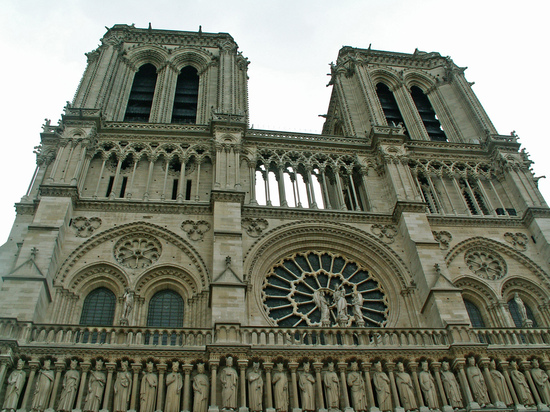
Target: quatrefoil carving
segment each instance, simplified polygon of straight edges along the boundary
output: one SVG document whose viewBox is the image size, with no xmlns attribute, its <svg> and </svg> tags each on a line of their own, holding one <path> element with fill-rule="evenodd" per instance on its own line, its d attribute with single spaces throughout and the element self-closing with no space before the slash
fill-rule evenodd
<svg viewBox="0 0 550 412">
<path fill-rule="evenodd" d="M 182 223 L 181 227 L 184 232 L 186 232 L 189 239 L 195 241 L 202 240 L 205 233 L 210 230 L 210 225 L 207 221 L 201 220 L 196 222 L 191 220 L 187 220 Z"/>
<path fill-rule="evenodd" d="M 244 218 L 242 221 L 242 226 L 251 237 L 259 237 L 264 230 L 268 228 L 268 220 L 261 218 L 256 219 L 250 218 Z"/>
<path fill-rule="evenodd" d="M 393 243 L 397 234 L 397 228 L 393 225 L 388 225 L 374 224 L 371 229 L 372 233 L 378 237 L 382 242 L 389 244 Z"/>
<path fill-rule="evenodd" d="M 96 217 L 89 218 L 83 217 L 78 217 L 73 219 L 72 224 L 76 231 L 76 236 L 85 238 L 91 236 L 94 232 L 97 229 L 101 226 L 102 222 L 100 218 Z"/>
</svg>

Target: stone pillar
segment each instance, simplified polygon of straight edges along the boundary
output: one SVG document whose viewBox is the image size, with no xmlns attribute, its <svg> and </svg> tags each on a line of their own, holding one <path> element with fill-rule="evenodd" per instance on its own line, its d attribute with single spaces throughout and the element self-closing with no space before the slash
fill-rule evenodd
<svg viewBox="0 0 550 412">
<path fill-rule="evenodd" d="M 494 384 L 494 382 L 491 376 L 488 368 L 490 361 L 488 358 L 481 358 L 479 364 L 480 368 L 481 366 L 482 371 L 488 390 L 489 395 L 493 405 L 499 408 L 504 408 L 507 406 L 503 402 L 499 401 Z"/>
<path fill-rule="evenodd" d="M 316 383 L 317 401 L 318 410 L 319 412 L 326 411 L 324 404 L 323 393 L 322 383 L 321 372 L 323 366 L 323 362 L 314 362 L 313 365 L 315 372 Z"/>
<path fill-rule="evenodd" d="M 286 198 L 286 194 L 284 182 L 284 165 L 279 165 L 278 168 L 278 173 L 277 180 L 278 184 L 279 196 L 280 206 L 283 207 L 288 207 L 288 204 Z"/>
<path fill-rule="evenodd" d="M 392 395 L 394 407 L 394 411 L 397 412 L 405 412 L 403 407 L 401 407 L 398 393 L 395 381 L 394 373 L 393 372 L 395 368 L 395 364 L 392 362 L 388 362 L 386 363 L 386 367 L 389 376 Z"/>
<path fill-rule="evenodd" d="M 208 409 L 209 412 L 216 412 L 219 410 L 217 406 L 217 369 L 219 365 L 219 360 L 209 360 L 209 364 L 211 372 L 211 398 L 210 405 Z"/>
<path fill-rule="evenodd" d="M 272 376 L 273 362 L 264 362 L 263 365 L 266 375 L 266 412 L 275 412 L 275 409 L 273 408 L 272 387 Z"/>
<path fill-rule="evenodd" d="M 505 361 L 501 361 L 500 364 L 502 368 L 505 379 L 509 389 L 509 391 L 514 403 L 514 405 L 520 405 L 515 389 L 509 375 L 508 369 L 509 367 L 509 362 Z"/>
<path fill-rule="evenodd" d="M 60 380 L 62 371 L 65 369 L 65 362 L 63 361 L 57 361 L 59 362 L 55 362 L 55 373 L 56 371 L 55 377 L 54 384 L 50 401 L 48 409 L 54 409 L 57 394 Z"/>
<path fill-rule="evenodd" d="M 440 397 L 442 401 L 443 408 L 443 412 L 452 412 L 453 410 L 452 406 L 450 406 L 441 381 L 440 371 L 441 363 L 435 361 L 431 363 L 434 374 L 436 383 Z"/>
<path fill-rule="evenodd" d="M 79 390 L 78 394 L 75 408 L 77 411 L 81 411 L 84 392 L 86 387 L 86 380 L 88 372 L 91 366 L 91 364 L 89 361 L 85 361 L 80 363 L 82 374 L 81 374 Z"/>
<path fill-rule="evenodd" d="M 111 394 L 112 382 L 113 372 L 115 371 L 116 367 L 116 363 L 114 362 L 107 362 L 106 365 L 107 373 L 107 377 L 104 396 L 103 402 L 103 406 L 102 410 L 108 412 L 109 410 L 110 392 Z"/>
<path fill-rule="evenodd" d="M 0 390 L 2 390 L 4 383 L 8 366 L 12 363 L 11 359 L 7 358 L 3 358 L 1 359 L 0 360 Z"/>
<path fill-rule="evenodd" d="M 415 391 L 417 396 L 419 409 L 420 408 L 425 408 L 425 406 L 422 393 L 420 387 L 418 379 L 417 369 L 418 365 L 418 362 L 409 362 L 409 366 L 411 371 L 411 374 Z"/>
<path fill-rule="evenodd" d="M 248 359 L 239 359 L 237 362 L 239 368 L 240 374 L 240 405 L 239 412 L 246 412 L 248 411 L 246 399 L 246 390 L 247 386 L 246 375 L 246 369 L 248 365 Z"/>
<path fill-rule="evenodd" d="M 481 409 L 478 403 L 474 401 L 468 382 L 466 374 L 464 369 L 466 361 L 464 358 L 458 358 L 453 361 L 453 368 L 457 369 L 459 373 L 458 374 L 459 382 L 461 386 L 462 391 L 466 398 L 467 408 L 472 409 Z"/>
<path fill-rule="evenodd" d="M 191 384 L 190 375 L 193 368 L 192 364 L 185 363 L 182 368 L 184 372 L 184 382 L 183 403 L 182 408 L 183 412 L 189 412 L 191 409 L 191 403 L 190 405 L 191 397 Z"/>
<path fill-rule="evenodd" d="M 297 378 L 296 372 L 299 365 L 297 362 L 293 361 L 288 364 L 291 373 L 292 395 L 291 403 L 292 405 L 292 411 L 295 412 L 300 412 L 301 410 L 299 407 L 298 393 Z"/>
<path fill-rule="evenodd" d="M 541 399 L 535 384 L 532 378 L 531 371 L 531 363 L 525 360 L 520 362 L 524 369 L 527 380 L 535 401 L 537 405 L 537 411 L 550 411 L 550 408 L 546 405 L 544 403 Z"/>
<path fill-rule="evenodd" d="M 364 377 L 367 393 L 367 404 L 370 412 L 379 412 L 379 408 L 375 406 L 373 390 L 372 389 L 372 384 L 370 374 L 371 362 L 362 362 L 362 369 L 364 373 Z"/>
<path fill-rule="evenodd" d="M 161 411 L 163 410 L 164 400 L 164 378 L 167 367 L 167 364 L 161 363 L 157 365 L 157 369 L 159 373 L 158 380 L 158 387 L 157 402 L 156 411 Z M 159 338 L 160 340 L 160 335 Z"/>
<path fill-rule="evenodd" d="M 353 410 L 350 406 L 350 403 L 348 391 L 346 375 L 347 367 L 347 362 L 339 362 L 338 367 L 340 374 L 340 387 L 342 392 L 342 396 L 344 403 L 344 412 L 353 412 Z"/>
<path fill-rule="evenodd" d="M 137 395 L 139 384 L 139 372 L 141 371 L 141 367 L 142 367 L 141 363 L 133 363 L 132 365 L 133 375 L 132 388 L 130 404 L 130 411 L 136 411 L 136 405 Z"/>
<path fill-rule="evenodd" d="M 31 396 L 31 391 L 33 388 L 33 384 L 36 373 L 40 365 L 40 362 L 32 360 L 28 362 L 30 368 L 30 372 L 25 391 L 20 411 L 25 412 Z"/>
</svg>

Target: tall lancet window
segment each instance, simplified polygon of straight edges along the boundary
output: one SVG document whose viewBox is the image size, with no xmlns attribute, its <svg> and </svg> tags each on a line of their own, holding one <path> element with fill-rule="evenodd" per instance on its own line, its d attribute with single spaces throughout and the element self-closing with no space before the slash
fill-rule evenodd
<svg viewBox="0 0 550 412">
<path fill-rule="evenodd" d="M 428 98 L 420 88 L 414 85 L 411 89 L 411 95 L 419 113 L 426 130 L 429 136 L 432 141 L 440 141 L 445 142 L 447 139 L 434 110 Z"/>
<path fill-rule="evenodd" d="M 388 126 L 398 125 L 400 123 L 405 124 L 393 93 L 388 86 L 383 83 L 378 83 L 376 86 L 376 92 L 385 116 Z"/>
<path fill-rule="evenodd" d="M 125 115 L 124 121 L 129 122 L 148 122 L 150 116 L 157 78 L 156 68 L 151 64 L 144 64 L 135 75 Z"/>
<path fill-rule="evenodd" d="M 194 67 L 188 66 L 181 70 L 177 80 L 171 123 L 186 124 L 190 123 L 193 124 L 196 122 L 199 82 L 199 78 L 197 70 Z"/>
</svg>

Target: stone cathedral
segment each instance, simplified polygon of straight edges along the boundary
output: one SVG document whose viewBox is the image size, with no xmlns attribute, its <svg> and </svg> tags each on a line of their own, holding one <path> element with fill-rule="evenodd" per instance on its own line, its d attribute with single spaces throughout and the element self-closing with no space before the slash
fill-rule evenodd
<svg viewBox="0 0 550 412">
<path fill-rule="evenodd" d="M 250 129 L 247 92 L 248 63 L 230 34 L 144 29 L 117 24 L 105 33 L 98 48 L 86 54 L 88 63 L 73 100 L 67 103 L 58 125 L 46 120 L 36 151 L 37 167 L 28 189 L 16 207 L 16 217 L 9 239 L 0 249 L 0 409 L 7 412 L 313 412 L 381 412 L 477 410 L 550 411 L 550 210 L 540 193 L 527 155 L 515 136 L 498 134 L 460 68 L 441 54 L 416 50 L 412 54 L 343 47 L 331 67 L 332 92 L 321 135 Z"/>
</svg>

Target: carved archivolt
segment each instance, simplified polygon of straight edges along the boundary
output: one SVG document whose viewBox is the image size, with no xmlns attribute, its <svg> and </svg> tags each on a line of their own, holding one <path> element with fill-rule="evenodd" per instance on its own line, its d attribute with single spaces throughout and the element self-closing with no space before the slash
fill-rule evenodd
<svg viewBox="0 0 550 412">
<path fill-rule="evenodd" d="M 114 254 L 115 260 L 124 266 L 132 269 L 145 268 L 153 264 L 160 258 L 162 251 L 161 243 L 155 237 L 143 232 L 124 236 L 118 240 L 114 247 Z"/>
<path fill-rule="evenodd" d="M 482 248 L 472 248 L 465 253 L 465 262 L 474 274 L 488 280 L 496 280 L 500 279 L 506 275 L 507 269 L 505 261 L 498 253 Z"/>
<path fill-rule="evenodd" d="M 71 278 L 66 286 L 68 290 L 80 296 L 85 296 L 92 290 L 99 287 L 106 287 L 111 290 L 117 295 L 122 295 L 125 288 L 129 286 L 129 281 L 126 275 L 119 269 L 107 263 L 94 264 L 82 269 Z"/>
<path fill-rule="evenodd" d="M 153 268 L 145 273 L 137 280 L 135 288 L 136 294 L 146 299 L 146 300 L 153 296 L 158 290 L 169 288 L 177 291 L 185 297 L 190 298 L 200 292 L 200 285 L 194 277 L 179 268 L 163 266 L 158 268 Z"/>
</svg>

